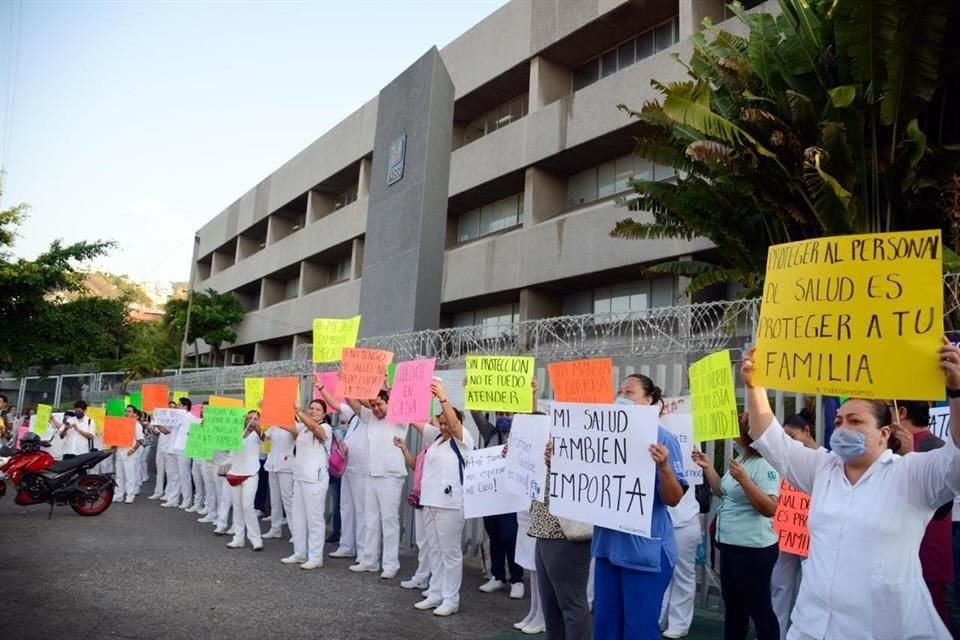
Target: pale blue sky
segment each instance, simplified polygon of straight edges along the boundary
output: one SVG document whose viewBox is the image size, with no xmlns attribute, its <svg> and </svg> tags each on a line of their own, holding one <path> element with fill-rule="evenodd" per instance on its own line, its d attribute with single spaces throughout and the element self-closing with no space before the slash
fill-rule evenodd
<svg viewBox="0 0 960 640">
<path fill-rule="evenodd" d="M 506 0 L 318 0 L 311 2 L 67 2 L 0 0 L 0 111 L 0 163 L 8 170 L 2 206 L 28 201 L 33 207 L 14 252 L 32 258 L 55 238 L 117 240 L 120 246 L 97 266 L 141 280 L 187 279 L 194 231 L 272 171 L 379 92 L 381 88 L 434 44 L 441 48 L 503 4 Z M 17 81 L 11 94 L 6 83 L 18 55 Z"/>
</svg>

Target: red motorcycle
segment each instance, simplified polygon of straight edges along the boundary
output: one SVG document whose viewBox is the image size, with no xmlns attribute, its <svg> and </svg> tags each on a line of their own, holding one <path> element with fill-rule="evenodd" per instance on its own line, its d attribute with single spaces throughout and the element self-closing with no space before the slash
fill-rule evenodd
<svg viewBox="0 0 960 640">
<path fill-rule="evenodd" d="M 0 498 L 4 497 L 6 490 L 5 480 L 9 478 L 16 491 L 15 504 L 27 506 L 45 503 L 50 504 L 51 517 L 55 505 L 68 505 L 81 516 L 95 516 L 104 512 L 112 502 L 115 484 L 111 474 L 87 474 L 87 471 L 112 455 L 114 451 L 95 451 L 69 459 L 58 461 L 41 448 L 50 444 L 41 440 L 37 434 L 27 433 L 21 438 L 20 449 L 6 452 L 13 454 L 0 465 Z"/>
</svg>

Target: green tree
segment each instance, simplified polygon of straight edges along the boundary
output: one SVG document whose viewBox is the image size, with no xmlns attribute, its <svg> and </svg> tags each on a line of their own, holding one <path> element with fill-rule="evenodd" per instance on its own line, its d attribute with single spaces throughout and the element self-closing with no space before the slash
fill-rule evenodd
<svg viewBox="0 0 960 640">
<path fill-rule="evenodd" d="M 244 318 L 244 311 L 236 297 L 231 293 L 220 293 L 212 289 L 193 294 L 189 331 L 186 342 L 195 346 L 197 339 L 201 339 L 210 347 L 211 365 L 216 367 L 223 343 L 236 341 L 237 337 L 234 327 Z M 182 338 L 186 324 L 188 300 L 171 300 L 166 304 L 164 323 Z"/>
<path fill-rule="evenodd" d="M 727 281 L 745 285 L 741 295 L 754 296 L 760 292 L 769 245 L 826 235 L 938 228 L 960 249 L 960 49 L 960 40 L 946 37 L 960 29 L 960 3 L 947 0 L 780 0 L 781 14 L 746 13 L 737 2 L 731 8 L 750 31 L 745 38 L 705 23 L 705 32 L 693 37 L 694 53 L 684 64 L 692 80 L 669 84 L 653 83 L 664 97 L 630 113 L 643 124 L 635 152 L 643 158 L 678 169 L 677 184 L 634 180 L 635 197 L 626 203 L 630 210 L 644 215 L 619 221 L 611 235 L 626 238 L 707 238 L 717 246 L 721 259 L 715 264 L 698 260 L 657 264 L 650 271 L 691 277 L 690 293 Z M 950 266 L 956 265 L 956 254 L 950 254 Z"/>
<path fill-rule="evenodd" d="M 121 365 L 126 375 L 123 385 L 124 390 L 129 382 L 133 380 L 161 375 L 165 368 L 176 366 L 179 352 L 179 339 L 171 331 L 170 325 L 154 322 L 135 323 L 132 331 L 133 336 L 122 360 Z"/>
</svg>

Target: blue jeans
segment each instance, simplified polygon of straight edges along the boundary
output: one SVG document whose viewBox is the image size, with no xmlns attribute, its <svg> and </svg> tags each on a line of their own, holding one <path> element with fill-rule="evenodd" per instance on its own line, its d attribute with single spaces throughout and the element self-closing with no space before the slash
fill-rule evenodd
<svg viewBox="0 0 960 640">
<path fill-rule="evenodd" d="M 673 569 L 665 553 L 661 551 L 661 568 L 659 572 L 647 572 L 628 569 L 615 565 L 605 558 L 595 558 L 594 637 L 598 640 L 661 640 L 659 620 L 663 598 L 673 574 Z"/>
</svg>

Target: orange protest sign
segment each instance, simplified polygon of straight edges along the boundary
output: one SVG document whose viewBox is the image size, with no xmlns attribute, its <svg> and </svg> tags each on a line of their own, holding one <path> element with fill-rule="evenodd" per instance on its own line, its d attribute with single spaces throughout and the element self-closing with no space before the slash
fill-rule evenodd
<svg viewBox="0 0 960 640">
<path fill-rule="evenodd" d="M 615 394 L 613 376 L 612 359 L 608 358 L 551 363 L 547 367 L 556 400 L 562 402 L 607 404 L 613 402 Z"/>
<path fill-rule="evenodd" d="M 297 402 L 299 390 L 299 377 L 285 377 L 283 378 L 265 378 L 264 383 L 264 392 L 260 407 L 261 415 L 260 423 L 266 426 L 295 426 L 294 406 Z"/>
<path fill-rule="evenodd" d="M 779 537 L 779 550 L 807 558 L 809 552 L 810 536 L 807 524 L 810 502 L 810 496 L 795 487 L 785 480 L 782 479 L 778 504 L 774 519 L 774 528 Z"/>
<path fill-rule="evenodd" d="M 239 398 L 235 398 L 215 396 L 209 396 L 208 402 L 210 406 L 219 407 L 244 407 L 244 400 Z"/>
<path fill-rule="evenodd" d="M 355 348 L 344 348 L 342 354 L 340 377 L 336 391 L 337 396 L 356 399 L 374 399 L 385 384 L 387 368 L 393 357 L 392 352 L 371 349 Z"/>
<path fill-rule="evenodd" d="M 133 447 L 136 429 L 136 419 L 132 418 L 107 416 L 104 421 L 102 440 L 103 446 Z"/>
<path fill-rule="evenodd" d="M 144 384 L 141 389 L 142 393 L 141 407 L 144 412 L 151 413 L 158 408 L 168 408 L 169 398 L 169 390 L 166 385 L 154 384 Z"/>
</svg>

